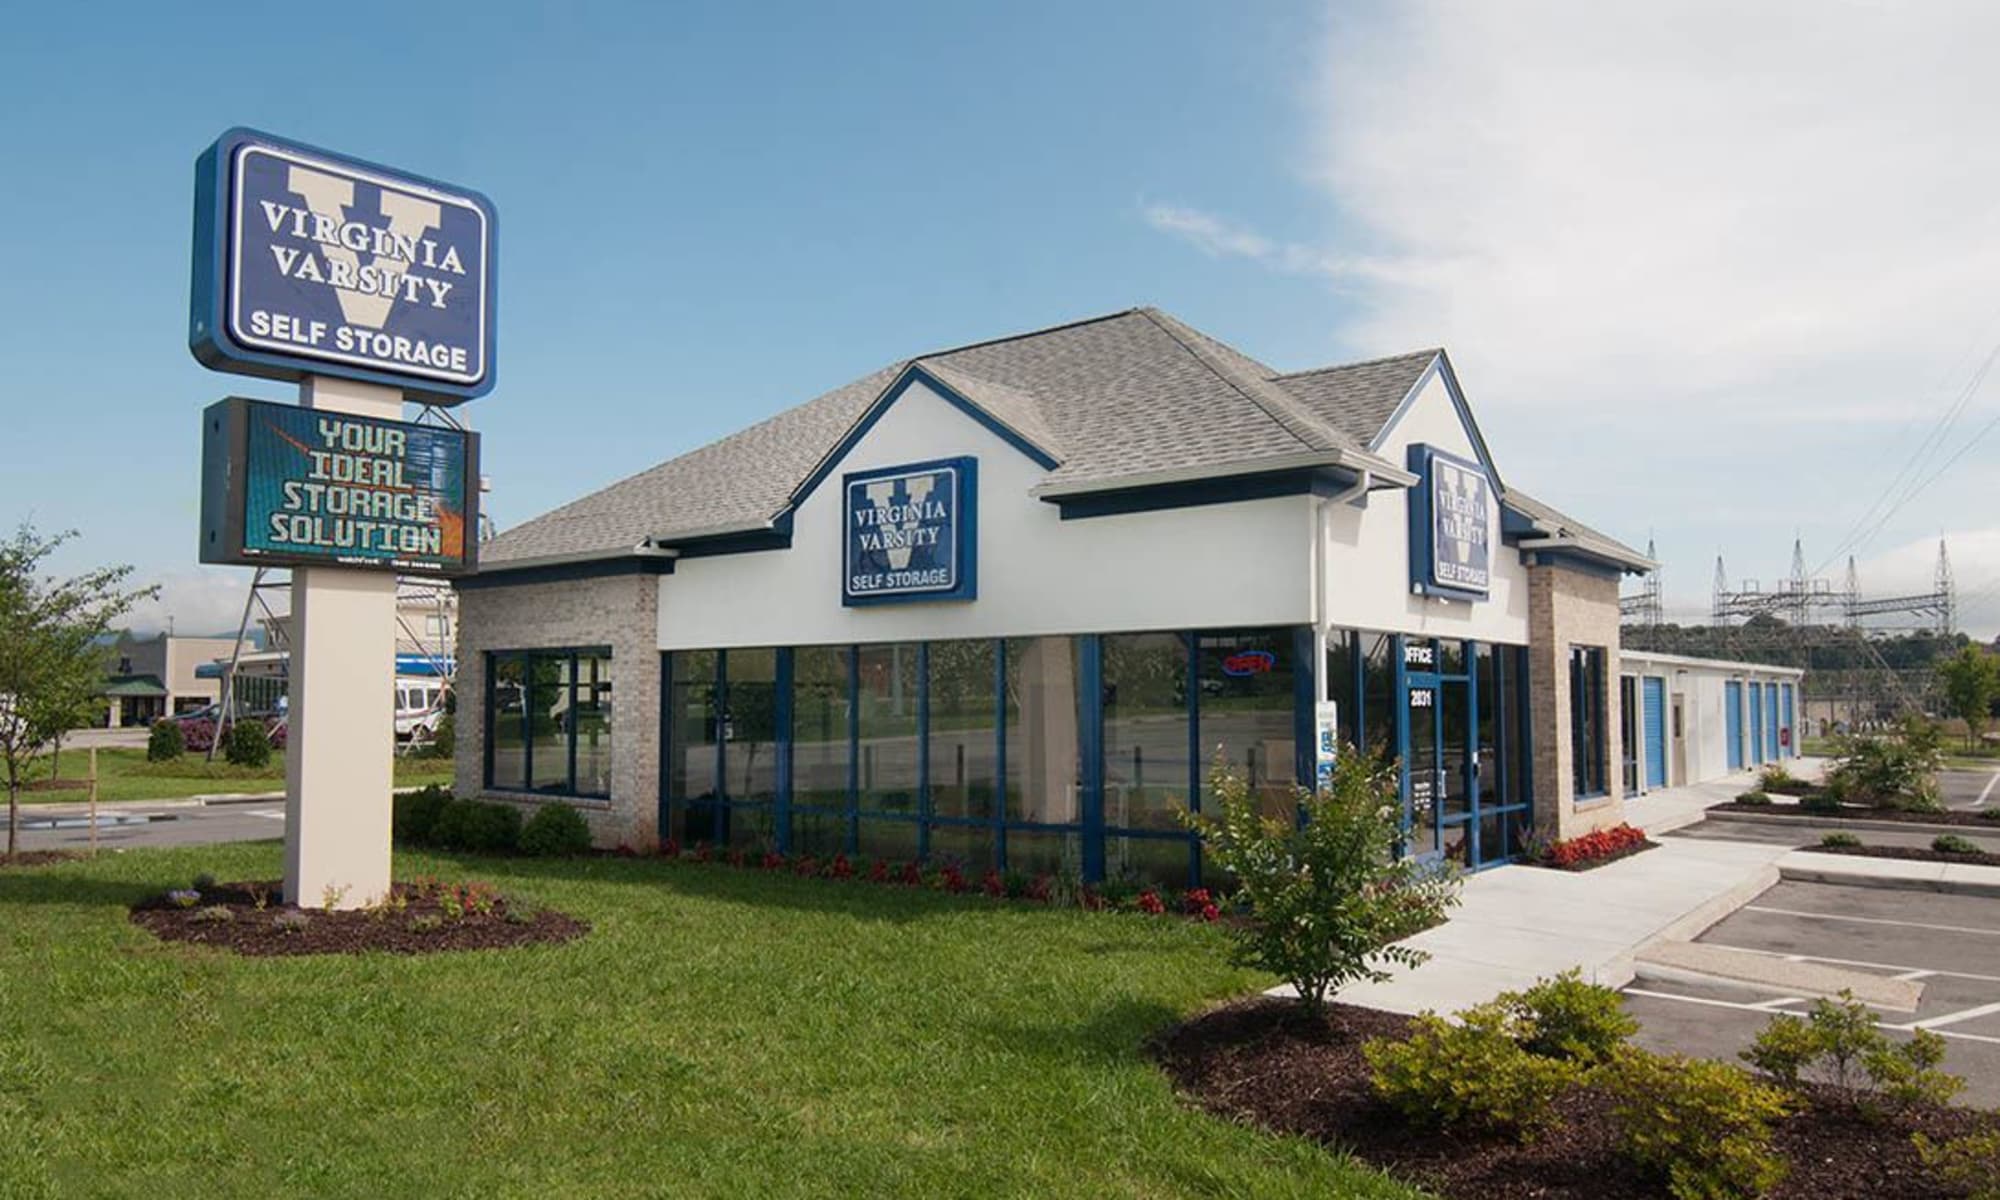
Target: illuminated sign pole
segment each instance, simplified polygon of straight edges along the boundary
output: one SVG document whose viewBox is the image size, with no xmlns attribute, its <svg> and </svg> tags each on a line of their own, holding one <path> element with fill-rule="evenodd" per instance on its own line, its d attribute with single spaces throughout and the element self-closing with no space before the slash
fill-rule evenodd
<svg viewBox="0 0 2000 1200">
<path fill-rule="evenodd" d="M 484 394 L 493 384 L 494 235 L 491 205 L 475 193 L 239 128 L 227 133 L 198 160 L 190 344 L 195 356 L 212 369 L 299 382 L 299 408 L 229 399 L 204 413 L 202 561 L 293 567 L 291 681 L 288 721 L 285 897 L 290 902 L 352 908 L 370 904 L 389 891 L 397 574 L 462 574 L 476 566 L 476 442 L 466 433 L 401 422 L 405 399 L 440 407 Z"/>
</svg>

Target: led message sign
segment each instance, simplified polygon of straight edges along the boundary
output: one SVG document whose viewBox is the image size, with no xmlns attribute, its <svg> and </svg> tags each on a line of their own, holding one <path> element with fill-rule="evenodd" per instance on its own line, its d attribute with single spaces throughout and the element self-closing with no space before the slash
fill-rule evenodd
<svg viewBox="0 0 2000 1200">
<path fill-rule="evenodd" d="M 477 493 L 477 436 L 463 430 L 362 417 L 328 410 L 229 398 L 205 410 L 201 560 L 210 563 L 283 566 L 333 565 L 377 568 L 403 573 L 466 574 L 476 567 Z"/>
<path fill-rule="evenodd" d="M 429 403 L 448 404 L 483 394 L 493 386 L 494 222 L 491 204 L 479 194 L 246 130 L 232 130 L 198 161 L 190 345 L 197 358 L 214 369 L 286 379 L 312 374 L 338 375 L 402 388 Z"/>
</svg>

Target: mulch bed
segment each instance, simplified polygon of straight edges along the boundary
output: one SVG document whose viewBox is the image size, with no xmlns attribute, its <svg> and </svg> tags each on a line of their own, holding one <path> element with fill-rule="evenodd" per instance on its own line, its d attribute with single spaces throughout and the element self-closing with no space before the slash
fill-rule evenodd
<svg viewBox="0 0 2000 1200">
<path fill-rule="evenodd" d="M 83 858 L 87 856 L 80 852 L 64 850 L 38 850 L 36 851 L 22 851 L 12 855 L 0 854 L 0 869 L 19 867 L 36 867 Z"/>
<path fill-rule="evenodd" d="M 2000 853 L 1984 852 L 1964 853 L 1942 852 L 1926 847 L 1864 845 L 1860 846 L 1809 846 L 1804 848 L 1816 853 L 1971 865 L 2000 866 Z"/>
<path fill-rule="evenodd" d="M 1882 809 L 1848 804 L 1836 811 L 1811 810 L 1795 804 L 1748 805 L 1733 801 L 1711 807 L 1710 812 L 1729 812 L 1772 815 L 1803 820 L 1848 819 L 1876 820 L 1901 823 L 1962 826 L 2000 831 L 2000 819 L 1982 817 L 1976 812 L 1957 810 L 1934 812 L 1916 812 L 1898 809 Z"/>
<path fill-rule="evenodd" d="M 1149 1049 L 1182 1093 L 1210 1112 L 1272 1131 L 1299 1135 L 1344 1148 L 1363 1160 L 1455 1200 L 1620 1200 L 1667 1196 L 1665 1186 L 1626 1164 L 1619 1154 L 1607 1099 L 1587 1087 L 1574 1090 L 1557 1106 L 1562 1121 L 1529 1146 L 1471 1132 L 1416 1127 L 1374 1095 L 1360 1045 L 1371 1038 L 1406 1034 L 1408 1018 L 1376 1010 L 1333 1004 L 1327 1021 L 1313 1021 L 1292 1001 L 1260 997 L 1212 1011 L 1157 1035 Z M 1920 1130 L 1938 1140 L 1973 1132 L 1994 1118 L 1966 1109 L 1925 1109 L 1879 1123 L 1868 1120 L 1837 1094 L 1817 1091 L 1806 1109 L 1776 1126 L 1776 1145 L 1792 1164 L 1788 1179 L 1770 1196 L 1798 1200 L 1929 1200 L 1942 1194 L 1916 1157 L 1909 1135 Z"/>
<path fill-rule="evenodd" d="M 1658 842 L 1647 840 L 1610 854 L 1565 865 L 1541 858 L 1528 858 L 1521 861 L 1526 865 L 1573 873 L 1593 870 L 1659 847 Z"/>
<path fill-rule="evenodd" d="M 130 920 L 165 941 L 196 943 L 248 956 L 287 956 L 378 952 L 409 955 L 569 942 L 590 932 L 587 923 L 556 910 L 513 910 L 503 897 L 485 902 L 488 911 L 467 911 L 452 902 L 449 892 L 434 885 L 394 884 L 402 909 L 328 911 L 279 904 L 282 887 L 278 881 L 223 883 L 207 887 L 193 906 L 181 907 L 162 894 L 132 907 Z M 227 920 L 213 914 L 228 909 Z"/>
</svg>

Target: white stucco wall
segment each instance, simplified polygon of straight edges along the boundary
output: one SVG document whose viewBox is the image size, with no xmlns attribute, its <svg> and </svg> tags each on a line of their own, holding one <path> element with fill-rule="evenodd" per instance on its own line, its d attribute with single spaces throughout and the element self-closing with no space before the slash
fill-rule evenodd
<svg viewBox="0 0 2000 1200">
<path fill-rule="evenodd" d="M 1672 696 L 1684 695 L 1684 736 L 1686 740 L 1687 779 L 1674 779 L 1676 785 L 1720 779 L 1732 774 L 1728 765 L 1726 683 L 1733 680 L 1745 683 L 1744 736 L 1747 742 L 1750 723 L 1747 684 L 1753 680 L 1767 685 L 1789 683 L 1794 688 L 1793 745 L 1780 748 L 1785 758 L 1797 755 L 1799 712 L 1798 688 L 1803 673 L 1760 665 L 1624 650 L 1621 659 L 1625 674 L 1666 678 L 1670 721 Z M 1754 770 L 1754 760 L 1746 745 L 1743 770 Z M 1668 757 L 1671 765 L 1673 754 L 1670 744 Z"/>
<path fill-rule="evenodd" d="M 659 582 L 659 644 L 662 649 L 824 644 L 1309 623 L 1311 615 L 1310 576 L 1313 500 L 1300 496 L 1063 521 L 1056 506 L 1028 494 L 1047 472 L 1019 451 L 918 381 L 900 397 L 797 510 L 789 549 L 683 560 Z M 978 458 L 978 599 L 847 608 L 841 603 L 842 537 L 841 473 L 963 455 Z"/>
<path fill-rule="evenodd" d="M 1491 587 L 1485 601 L 1463 602 L 1413 594 L 1410 586 L 1408 492 L 1395 488 L 1371 493 L 1364 508 L 1346 502 L 1327 505 L 1324 567 L 1327 592 L 1326 625 L 1521 644 L 1528 642 L 1527 573 L 1518 553 L 1501 543 L 1497 491 L 1489 490 Z M 1398 466 L 1405 464 L 1407 446 L 1424 442 L 1464 459 L 1477 461 L 1478 455 L 1440 376 L 1433 376 L 1400 418 L 1387 429 L 1376 452 Z"/>
</svg>

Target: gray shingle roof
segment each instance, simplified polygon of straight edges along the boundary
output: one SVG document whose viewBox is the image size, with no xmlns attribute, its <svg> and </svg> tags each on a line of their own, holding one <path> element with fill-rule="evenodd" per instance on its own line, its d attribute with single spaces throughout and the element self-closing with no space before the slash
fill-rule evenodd
<svg viewBox="0 0 2000 1200">
<path fill-rule="evenodd" d="M 1429 351 L 1345 367 L 1283 375 L 1151 308 L 1134 310 L 907 359 L 513 528 L 481 548 L 482 563 L 496 567 L 620 554 L 648 541 L 664 545 L 722 531 L 761 528 L 784 511 L 799 488 L 906 369 L 917 364 L 1057 463 L 1048 485 L 1105 484 L 1124 478 L 1317 452 L 1361 453 L 1438 351 Z"/>
<path fill-rule="evenodd" d="M 1276 376 L 1274 382 L 1296 398 L 1323 421 L 1364 446 L 1371 443 L 1442 350 L 1433 348 L 1397 356 Z"/>
<path fill-rule="evenodd" d="M 1508 487 L 1502 493 L 1503 503 L 1529 519 L 1540 534 L 1573 543 L 1578 550 L 1619 563 L 1634 570 L 1647 570 L 1657 565 L 1646 555 L 1515 488 Z"/>
</svg>

